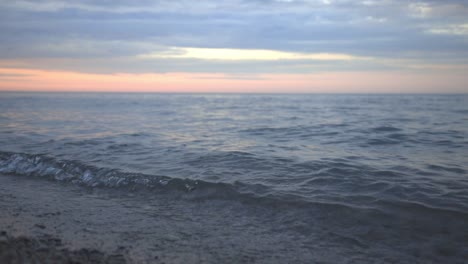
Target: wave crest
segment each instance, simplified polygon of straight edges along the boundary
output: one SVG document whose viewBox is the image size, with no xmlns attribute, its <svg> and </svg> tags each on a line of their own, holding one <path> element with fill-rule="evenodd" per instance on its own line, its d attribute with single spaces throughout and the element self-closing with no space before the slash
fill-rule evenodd
<svg viewBox="0 0 468 264">
<path fill-rule="evenodd" d="M 43 155 L 38 155 L 19 153 L 0 152 L 0 173 L 13 174 L 21 176 L 39 177 L 54 180 L 67 182 L 92 187 L 131 188 L 141 188 L 165 190 L 175 190 L 189 192 L 198 189 L 215 189 L 225 193 L 233 192 L 232 187 L 227 184 L 221 183 L 214 183 L 196 180 L 174 178 L 158 175 L 149 175 L 138 173 L 134 173 L 124 172 L 118 169 L 100 168 L 75 161 L 67 161 L 59 160 Z M 216 193 L 211 190 L 205 193 Z"/>
</svg>

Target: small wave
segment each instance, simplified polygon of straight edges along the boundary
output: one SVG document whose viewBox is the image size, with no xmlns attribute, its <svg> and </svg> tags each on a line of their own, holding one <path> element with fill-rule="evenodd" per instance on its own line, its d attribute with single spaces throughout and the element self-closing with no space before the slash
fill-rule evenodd
<svg viewBox="0 0 468 264">
<path fill-rule="evenodd" d="M 319 200 L 311 201 L 297 195 L 281 193 L 276 193 L 268 187 L 261 184 L 247 184 L 239 182 L 230 183 L 212 182 L 200 180 L 173 178 L 166 176 L 124 172 L 116 169 L 101 168 L 84 164 L 77 161 L 70 161 L 58 160 L 45 155 L 37 155 L 22 153 L 0 152 L 0 173 L 28 177 L 32 177 L 67 182 L 87 187 L 97 187 L 116 188 L 128 190 L 148 190 L 168 194 L 184 194 L 186 198 L 197 200 L 216 199 L 234 200 L 249 203 L 259 203 L 274 206 L 282 206 L 307 207 L 311 206 L 350 210 L 360 208 L 352 204 L 338 203 L 334 201 L 327 202 Z"/>
<path fill-rule="evenodd" d="M 458 208 L 454 207 L 452 208 L 448 207 L 446 208 L 435 206 L 430 205 L 423 202 L 418 202 L 402 199 L 398 200 L 381 200 L 377 202 L 382 205 L 383 205 L 388 209 L 408 212 L 415 213 L 418 215 L 424 214 L 428 215 L 434 215 L 434 213 L 441 214 L 449 214 L 455 216 L 453 217 L 467 218 L 468 214 L 462 208 Z"/>
<path fill-rule="evenodd" d="M 123 150 L 132 149 L 141 148 L 142 146 L 141 144 L 137 143 L 121 143 L 117 144 L 112 144 L 107 147 L 108 150 L 115 151 L 119 151 Z"/>
<path fill-rule="evenodd" d="M 455 167 L 451 167 L 438 165 L 428 165 L 427 167 L 432 170 L 439 171 L 445 171 L 457 173 L 461 174 L 465 174 L 467 172 L 463 169 Z"/>
<path fill-rule="evenodd" d="M 239 132 L 246 133 L 253 135 L 262 135 L 266 134 L 283 133 L 287 133 L 293 131 L 297 131 L 297 128 L 285 127 L 262 127 L 260 128 L 245 129 Z"/>
<path fill-rule="evenodd" d="M 134 133 L 122 134 L 119 136 L 128 137 L 150 137 L 151 135 L 151 134 L 143 132 L 136 132 Z"/>
<path fill-rule="evenodd" d="M 391 139 L 397 140 L 401 140 L 401 141 L 405 140 L 408 141 L 409 139 L 408 135 L 401 133 L 391 133 L 393 134 L 389 134 L 387 137 Z"/>
<path fill-rule="evenodd" d="M 401 131 L 401 129 L 395 127 L 389 126 L 380 126 L 378 127 L 377 127 L 370 129 L 374 132 L 394 132 Z"/>
<path fill-rule="evenodd" d="M 0 173 L 20 176 L 40 178 L 76 184 L 89 187 L 98 187 L 117 188 L 127 190 L 148 190 L 152 192 L 177 195 L 182 194 L 185 198 L 198 200 L 219 199 L 259 203 L 273 206 L 314 207 L 334 208 L 338 210 L 372 209 L 383 210 L 373 201 L 390 197 L 401 197 L 412 200 L 412 194 L 404 187 L 399 187 L 383 179 L 378 182 L 365 183 L 362 177 L 350 177 L 346 175 L 359 175 L 371 173 L 370 167 L 363 171 L 360 166 L 344 163 L 338 160 L 307 164 L 295 164 L 299 166 L 303 166 L 306 171 L 315 171 L 312 177 L 305 181 L 302 186 L 307 189 L 312 186 L 317 191 L 323 190 L 325 193 L 318 192 L 313 196 L 301 196 L 301 192 L 291 193 L 278 191 L 262 184 L 249 184 L 236 181 L 232 183 L 213 182 L 201 180 L 175 178 L 161 175 L 154 175 L 126 172 L 116 169 L 98 167 L 71 160 L 61 160 L 45 155 L 38 155 L 22 153 L 4 152 L 0 151 Z M 374 171 L 379 175 L 388 179 L 401 178 L 396 172 L 388 171 Z M 256 156 L 251 154 L 242 152 L 234 152 L 227 155 L 234 155 L 236 159 L 240 157 L 248 160 Z M 347 199 L 349 190 L 354 190 L 353 197 L 358 197 L 358 200 Z M 318 196 L 320 194 L 324 195 L 323 199 Z M 367 202 L 362 204 L 361 200 Z M 464 206 L 461 211 L 465 211 Z"/>
<path fill-rule="evenodd" d="M 264 136 L 268 135 L 273 137 L 280 136 L 293 136 L 306 137 L 306 138 L 314 136 L 328 136 L 337 135 L 341 133 L 341 129 L 348 126 L 347 124 L 320 124 L 322 125 L 310 126 L 304 126 L 282 127 L 261 127 L 241 130 L 238 132 L 244 133 L 255 136 L 261 135 Z M 336 129 L 332 131 L 328 129 Z M 339 128 L 340 130 L 335 130 Z"/>
<path fill-rule="evenodd" d="M 396 140 L 388 138 L 375 138 L 367 140 L 366 144 L 370 146 L 381 145 L 392 145 L 401 143 L 401 141 L 400 140 Z"/>
<path fill-rule="evenodd" d="M 59 160 L 43 155 L 37 155 L 18 153 L 0 152 L 0 173 L 15 174 L 15 175 L 24 176 L 38 177 L 60 181 L 70 182 L 81 185 L 92 187 L 129 187 L 133 189 L 138 188 L 147 188 L 165 190 L 192 191 L 196 189 L 209 189 L 214 188 L 226 193 L 232 193 L 232 188 L 227 184 L 206 182 L 198 180 L 182 179 L 174 178 L 163 176 L 124 172 L 117 169 L 99 168 L 94 166 L 86 165 L 76 161 L 67 161 Z"/>
<path fill-rule="evenodd" d="M 463 114 L 468 114 L 468 109 L 462 109 L 458 110 L 453 110 L 454 113 Z"/>
<path fill-rule="evenodd" d="M 84 140 L 75 141 L 69 142 L 65 142 L 64 145 L 67 146 L 83 146 L 90 145 L 92 146 L 97 145 L 101 143 L 99 140 L 91 139 L 86 139 Z"/>
<path fill-rule="evenodd" d="M 238 168 L 239 164 L 242 164 L 243 167 L 248 169 L 255 170 L 269 169 L 270 162 L 259 157 L 253 154 L 248 152 L 236 151 L 228 151 L 226 152 L 213 152 L 209 154 L 198 156 L 192 159 L 187 159 L 184 163 L 189 165 L 198 166 L 202 163 L 202 166 L 212 165 L 216 164 L 217 165 L 221 164 L 225 167 L 230 168 Z"/>
<path fill-rule="evenodd" d="M 197 180 L 174 178 L 162 176 L 123 172 L 117 169 L 99 168 L 94 166 L 86 165 L 76 161 L 67 161 L 59 160 L 43 155 L 4 152 L 0 152 L 0 173 L 28 177 L 33 177 L 72 183 L 87 187 L 101 187 L 137 190 L 144 190 L 159 191 L 159 193 L 171 194 L 184 193 L 184 197 L 195 200 L 217 199 L 234 200 L 249 203 L 253 202 L 273 206 L 290 206 L 301 207 L 313 205 L 314 206 L 349 210 L 358 207 L 333 202 L 327 203 L 322 201 L 312 202 L 301 199 L 293 195 L 274 195 L 267 187 L 260 184 L 250 185 L 238 182 L 232 184 Z"/>
</svg>

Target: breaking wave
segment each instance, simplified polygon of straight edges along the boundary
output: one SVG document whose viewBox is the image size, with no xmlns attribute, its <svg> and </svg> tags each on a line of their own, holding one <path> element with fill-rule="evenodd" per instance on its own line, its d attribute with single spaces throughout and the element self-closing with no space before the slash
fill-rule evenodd
<svg viewBox="0 0 468 264">
<path fill-rule="evenodd" d="M 244 202 L 260 202 L 274 205 L 313 206 L 349 209 L 381 210 L 383 205 L 385 211 L 399 209 L 406 209 L 410 207 L 416 210 L 437 211 L 443 211 L 468 216 L 468 212 L 464 206 L 458 207 L 447 207 L 432 205 L 420 201 L 408 200 L 409 194 L 413 189 L 400 187 L 383 182 L 367 185 L 366 189 L 373 190 L 374 194 L 347 193 L 341 196 L 332 192 L 332 195 L 314 195 L 308 198 L 300 195 L 276 191 L 268 186 L 260 184 L 248 184 L 237 181 L 233 183 L 213 182 L 201 180 L 175 178 L 162 175 L 151 175 L 140 173 L 125 172 L 119 169 L 103 168 L 85 164 L 78 161 L 57 159 L 43 154 L 33 154 L 6 152 L 0 151 L 0 173 L 19 176 L 39 178 L 75 184 L 88 187 L 95 187 L 116 188 L 130 190 L 148 190 L 159 193 L 183 194 L 189 199 L 217 199 L 236 200 Z M 323 186 L 323 184 L 331 186 L 339 184 L 336 179 L 317 177 L 306 181 L 305 185 Z M 334 172 L 339 171 L 342 175 L 350 172 L 331 168 Z M 381 174 L 395 177 L 395 173 L 390 172 Z M 427 195 L 420 191 L 418 195 L 427 199 Z M 397 194 L 403 199 L 390 199 Z M 366 202 L 374 201 L 370 204 Z"/>
<path fill-rule="evenodd" d="M 190 192 L 197 189 L 212 190 L 217 190 L 225 194 L 234 192 L 232 187 L 228 184 L 220 183 L 214 183 L 197 180 L 173 178 L 160 175 L 149 175 L 138 173 L 124 172 L 118 169 L 101 168 L 90 165 L 83 164 L 77 161 L 59 160 L 41 154 L 37 155 L 22 153 L 0 152 L 0 173 L 43 178 L 53 180 L 72 183 L 85 186 L 92 187 L 127 188 L 136 189 L 140 188 L 164 190 L 172 190 Z"/>
</svg>

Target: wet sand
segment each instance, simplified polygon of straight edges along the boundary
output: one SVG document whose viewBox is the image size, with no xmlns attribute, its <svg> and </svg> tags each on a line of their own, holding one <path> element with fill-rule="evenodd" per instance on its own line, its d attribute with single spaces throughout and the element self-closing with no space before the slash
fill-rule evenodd
<svg viewBox="0 0 468 264">
<path fill-rule="evenodd" d="M 63 245 L 61 240 L 51 237 L 47 235 L 43 235 L 39 238 L 17 237 L 10 237 L 7 233 L 2 231 L 0 234 L 0 263 L 20 264 L 23 263 L 126 263 L 124 256 L 121 254 L 107 255 L 95 249 L 83 249 L 72 251 L 69 250 Z"/>
<path fill-rule="evenodd" d="M 109 189 L 81 187 L 68 183 L 63 183 L 27 177 L 0 175 L 0 206 L 2 213 L 0 217 L 1 245 L 0 263 L 25 263 L 37 261 L 43 263 L 196 263 L 283 263 L 289 259 L 298 262 L 316 258 L 332 260 L 336 258 L 332 248 L 315 253 L 302 245 L 306 242 L 297 231 L 273 231 L 265 221 L 275 222 L 276 216 L 281 210 L 246 205 L 230 201 L 187 201 L 183 193 L 170 195 Z"/>
<path fill-rule="evenodd" d="M 111 207 L 112 203 L 99 203 L 100 199 L 93 195 L 91 190 L 69 185 L 35 179 L 29 179 L 5 175 L 0 175 L 0 205 L 2 213 L 0 217 L 0 263 L 125 263 L 137 261 L 137 259 L 132 260 L 129 256 L 129 249 L 124 246 L 119 246 L 120 242 L 114 235 L 105 236 L 100 233 L 92 222 L 92 218 L 100 215 L 99 219 L 93 219 L 101 222 L 106 217 L 110 220 L 117 215 L 101 215 L 102 207 Z M 92 196 L 96 199 L 88 199 Z M 111 221 L 105 221 L 102 225 Z M 63 187 L 63 192 L 59 190 Z"/>
<path fill-rule="evenodd" d="M 452 213 L 428 214 L 421 212 L 403 211 L 392 214 L 385 214 L 370 210 L 359 210 L 337 206 L 314 205 L 308 206 L 293 206 L 284 204 L 198 198 L 191 193 L 178 192 L 158 193 L 154 191 L 83 187 L 72 184 L 28 177 L 0 175 L 0 263 L 462 263 L 468 256 L 465 246 L 467 242 L 465 216 Z"/>
</svg>

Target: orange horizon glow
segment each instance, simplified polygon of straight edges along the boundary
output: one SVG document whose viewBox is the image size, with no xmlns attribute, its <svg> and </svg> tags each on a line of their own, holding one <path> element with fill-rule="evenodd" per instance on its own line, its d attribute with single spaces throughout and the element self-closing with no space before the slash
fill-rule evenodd
<svg viewBox="0 0 468 264">
<path fill-rule="evenodd" d="M 327 72 L 308 74 L 261 74 L 249 76 L 235 76 L 219 73 L 186 73 L 182 72 L 133 74 L 124 73 L 108 74 L 96 74 L 65 71 L 55 71 L 17 68 L 0 68 L 0 91 L 70 92 L 189 92 L 212 93 L 250 93 L 371 93 L 439 93 L 443 91 L 450 93 L 467 93 L 463 89 L 457 88 L 468 82 L 468 76 L 446 72 L 440 72 L 433 74 L 424 74 L 413 72 L 386 71 L 369 73 L 363 72 Z"/>
</svg>

